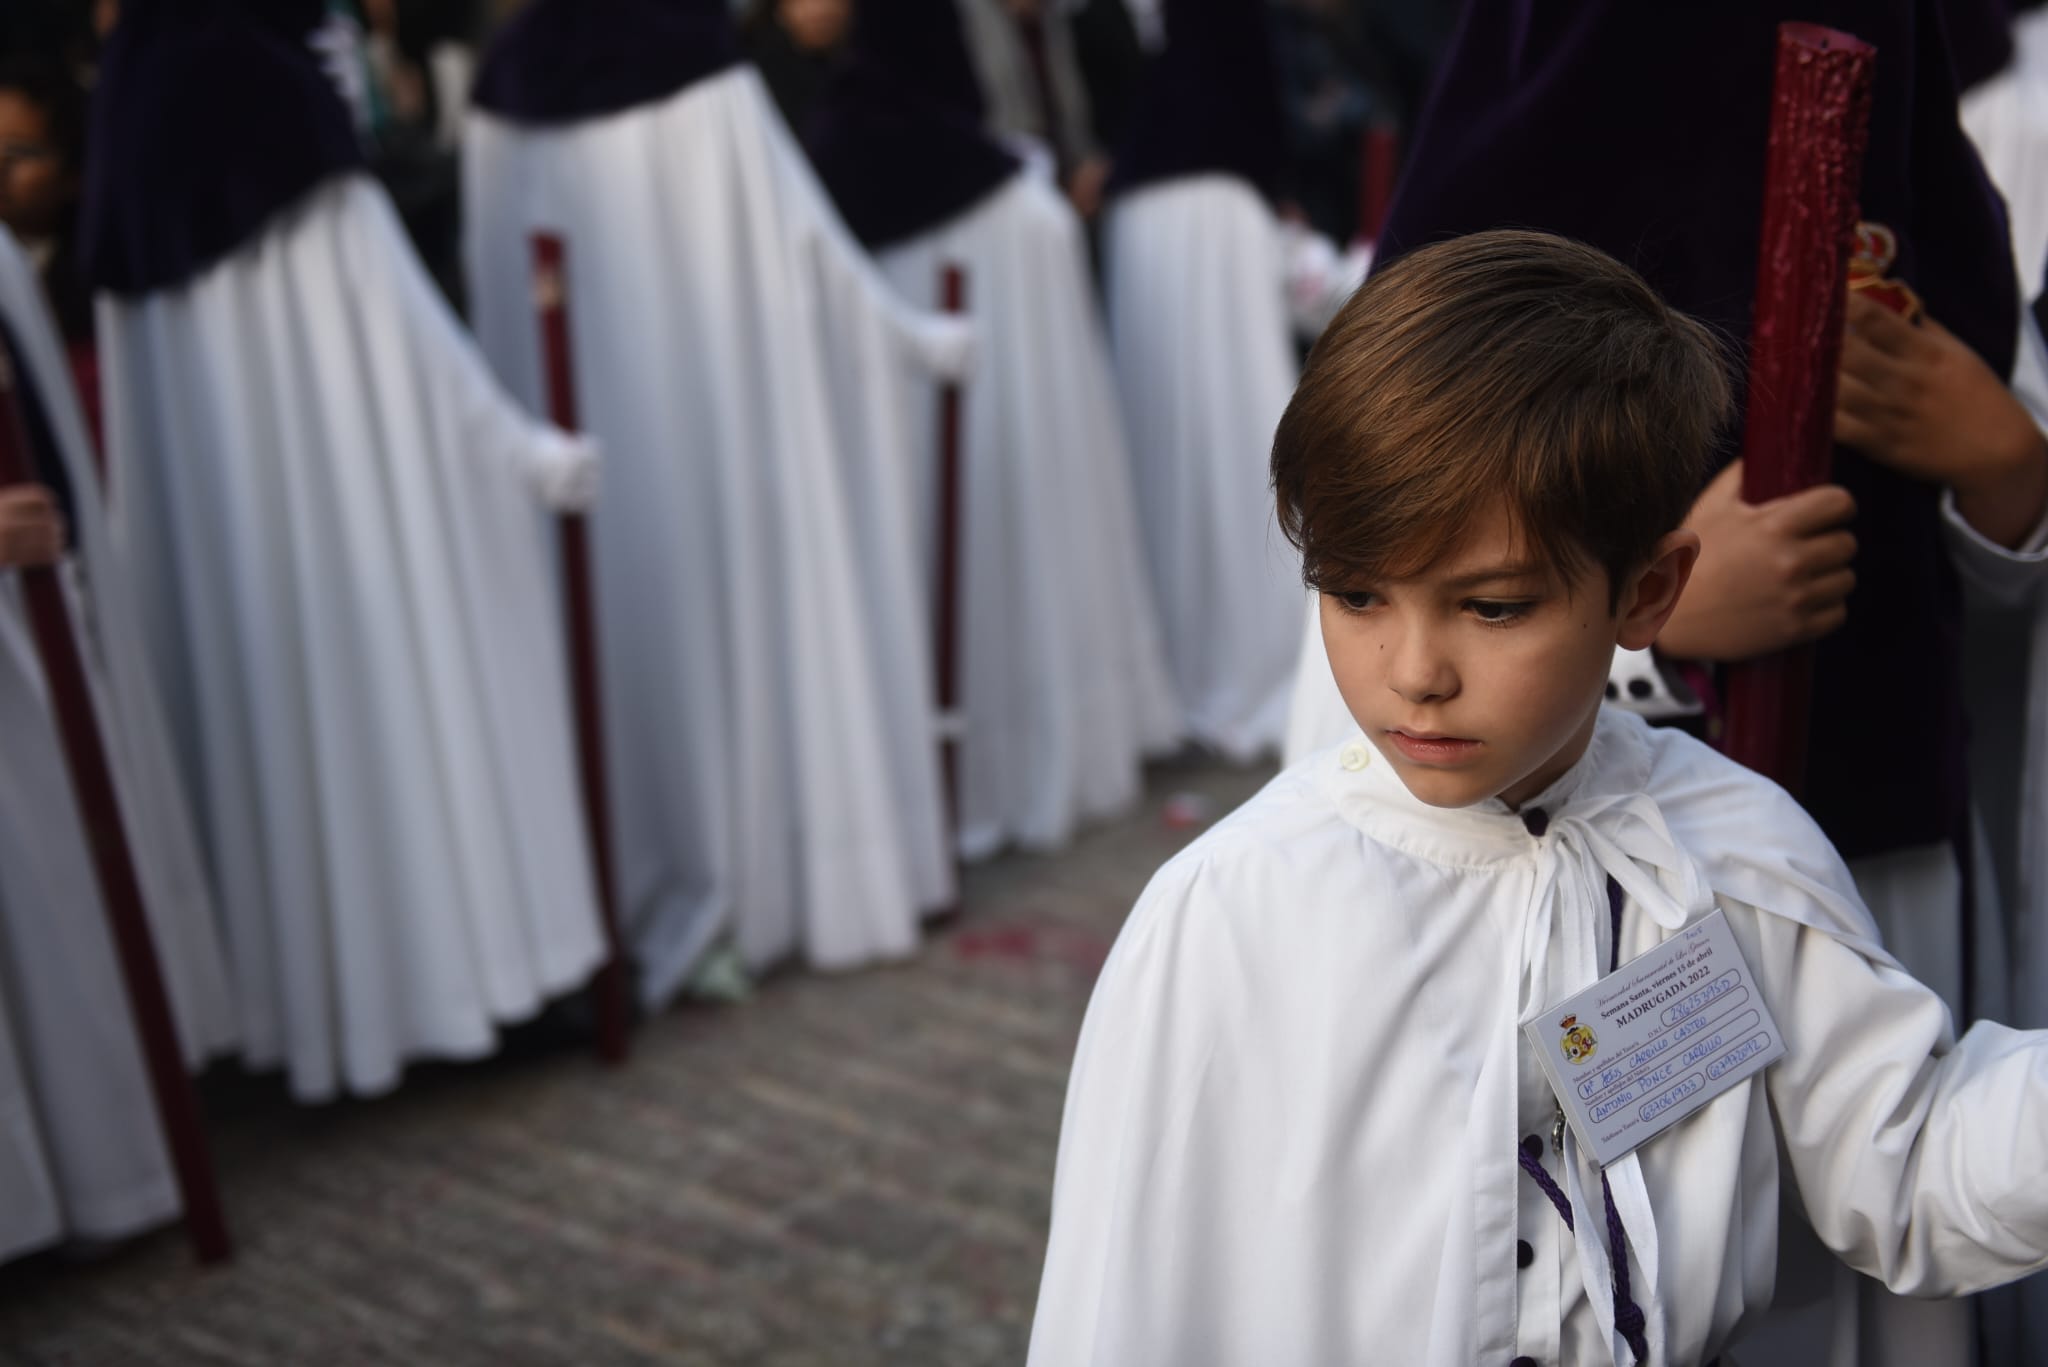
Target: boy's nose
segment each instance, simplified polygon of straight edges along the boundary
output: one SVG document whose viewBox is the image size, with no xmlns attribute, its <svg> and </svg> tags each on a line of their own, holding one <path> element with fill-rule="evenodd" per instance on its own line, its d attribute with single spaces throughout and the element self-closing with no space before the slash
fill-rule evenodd
<svg viewBox="0 0 2048 1367">
<path fill-rule="evenodd" d="M 1446 653 L 1437 647 L 1428 630 L 1408 631 L 1393 647 L 1387 678 L 1389 687 L 1406 702 L 1415 703 L 1443 701 L 1456 693 L 1458 685 L 1456 671 Z"/>
</svg>

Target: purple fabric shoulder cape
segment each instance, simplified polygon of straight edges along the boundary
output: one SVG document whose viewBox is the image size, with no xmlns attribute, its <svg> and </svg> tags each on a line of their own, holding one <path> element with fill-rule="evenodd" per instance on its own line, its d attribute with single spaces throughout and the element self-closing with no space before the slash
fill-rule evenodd
<svg viewBox="0 0 2048 1367">
<path fill-rule="evenodd" d="M 701 79 L 720 73 L 741 61 L 740 43 L 726 0 L 533 0 L 503 26 L 485 54 L 472 95 L 476 106 L 506 119 L 527 124 L 566 123 L 607 115 L 669 97 Z"/>
<path fill-rule="evenodd" d="M 1114 194 L 1173 178 L 1210 173 L 1233 174 L 1247 181 L 1270 200 L 1281 194 L 1286 170 L 1285 131 L 1268 20 L 1262 0 L 1165 0 L 1166 49 L 1149 64 L 1140 86 L 1124 140 L 1116 155 L 1110 190 Z"/>
<path fill-rule="evenodd" d="M 1999 73 L 2010 63 L 2015 51 L 2011 30 L 2011 9 L 2006 0 L 1945 0 L 1944 18 L 1949 31 L 1952 58 L 1959 88 L 1968 91 Z"/>
<path fill-rule="evenodd" d="M 1010 178 L 1021 163 L 983 130 L 984 103 L 953 0 L 860 0 L 847 58 L 803 132 L 814 165 L 852 230 L 872 250 L 919 235 L 968 209 Z"/>
<path fill-rule="evenodd" d="M 92 105 L 80 234 L 84 266 L 95 288 L 132 296 L 181 284 L 257 235 L 273 215 L 329 177 L 361 165 L 361 152 L 347 110 L 304 41 L 324 16 L 320 0 L 124 0 L 121 20 L 108 43 Z"/>
</svg>

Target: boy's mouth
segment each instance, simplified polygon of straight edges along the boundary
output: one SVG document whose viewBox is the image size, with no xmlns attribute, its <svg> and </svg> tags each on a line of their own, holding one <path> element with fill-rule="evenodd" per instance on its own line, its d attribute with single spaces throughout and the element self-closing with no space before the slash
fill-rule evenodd
<svg viewBox="0 0 2048 1367">
<path fill-rule="evenodd" d="M 1428 765 L 1453 764 L 1471 757 L 1480 749 L 1480 741 L 1431 732 L 1392 728 L 1385 733 L 1398 750 L 1411 762 Z"/>
</svg>

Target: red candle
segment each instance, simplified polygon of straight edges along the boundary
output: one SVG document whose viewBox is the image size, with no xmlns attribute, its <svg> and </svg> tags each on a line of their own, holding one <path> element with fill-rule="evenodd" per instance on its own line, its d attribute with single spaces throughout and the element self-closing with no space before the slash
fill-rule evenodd
<svg viewBox="0 0 2048 1367">
<path fill-rule="evenodd" d="M 1754 504 L 1809 488 L 1830 478 L 1832 429 L 1846 302 L 1845 280 L 1859 216 L 1857 201 L 1868 130 L 1876 49 L 1852 36 L 1810 24 L 1788 23 L 1779 28 L 1743 445 L 1743 497 Z M 1797 793 L 1804 777 L 1813 649 L 1805 647 L 1735 665 L 1728 676 L 1725 748 L 1732 757 Z"/>
</svg>

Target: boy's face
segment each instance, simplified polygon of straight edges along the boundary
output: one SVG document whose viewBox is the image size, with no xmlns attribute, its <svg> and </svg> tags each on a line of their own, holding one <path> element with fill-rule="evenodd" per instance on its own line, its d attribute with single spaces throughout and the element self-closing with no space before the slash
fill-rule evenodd
<svg viewBox="0 0 2048 1367">
<path fill-rule="evenodd" d="M 1682 586 L 1698 541 L 1674 552 L 1683 563 L 1668 567 L 1663 558 L 1627 585 L 1613 613 L 1606 572 L 1590 567 L 1568 581 L 1556 568 L 1529 563 L 1505 509 L 1495 505 L 1452 551 L 1416 576 L 1322 595 L 1321 622 L 1333 673 L 1350 713 L 1414 796 L 1433 807 L 1463 807 L 1498 796 L 1515 805 L 1540 792 L 1576 762 L 1590 742 L 1615 646 L 1647 646 L 1661 625 Z M 1675 572 L 1675 585 L 1658 577 Z"/>
</svg>

